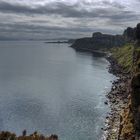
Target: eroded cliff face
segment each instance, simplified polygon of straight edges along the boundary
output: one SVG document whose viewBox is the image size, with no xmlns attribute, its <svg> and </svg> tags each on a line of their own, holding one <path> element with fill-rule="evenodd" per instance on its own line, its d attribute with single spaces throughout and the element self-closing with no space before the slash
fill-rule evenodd
<svg viewBox="0 0 140 140">
<path fill-rule="evenodd" d="M 135 49 L 133 55 L 133 65 L 132 74 L 131 89 L 132 90 L 131 95 L 131 104 L 133 113 L 134 123 L 134 127 L 136 135 L 135 134 L 135 139 L 138 140 L 140 139 L 140 24 L 137 24 L 136 30 L 135 34 L 136 32 L 136 42 L 134 46 L 135 46 Z"/>
<path fill-rule="evenodd" d="M 119 72 L 120 70 L 119 74 L 117 71 L 117 76 L 119 76 L 121 83 L 119 81 L 120 87 L 121 85 L 121 90 L 118 90 L 118 97 L 115 93 L 115 100 L 119 100 L 117 99 L 120 98 L 118 106 L 114 105 L 115 107 L 113 108 L 117 108 L 117 112 L 118 116 L 115 116 L 118 118 L 116 122 L 119 122 L 118 129 L 118 140 L 135 140 L 135 132 L 134 119 L 134 115 L 133 117 L 134 111 L 133 113 L 134 108 L 132 105 L 132 86 L 131 88 L 132 79 L 133 75 L 131 71 L 132 71 L 133 63 L 133 58 L 134 46 L 131 44 L 129 44 L 117 49 L 116 48 L 112 50 L 112 55 L 113 57 L 116 61 Z M 111 140 L 117 140 L 115 139 L 108 139 Z M 115 69 L 116 71 L 116 68 Z"/>
<path fill-rule="evenodd" d="M 134 64 L 133 75 L 131 83 L 131 91 L 132 89 L 131 96 L 131 102 L 132 102 L 131 104 L 133 112 L 134 122 L 134 127 L 136 132 L 136 136 L 135 139 L 138 140 L 139 140 L 140 136 L 140 51 L 136 51 L 135 53 L 134 51 Z"/>
<path fill-rule="evenodd" d="M 121 107 L 120 118 L 119 139 L 120 140 L 139 140 L 140 138 L 140 45 L 138 48 L 138 44 L 131 44 L 119 49 L 120 50 L 115 50 L 115 52 L 114 56 L 117 60 L 119 65 L 121 65 L 123 69 L 123 72 L 128 76 L 129 74 L 130 78 L 130 82 L 124 82 L 125 86 L 124 87 L 128 90 L 125 90 L 127 101 L 128 102 L 124 103 L 124 107 L 122 109 Z M 126 99 L 121 99 L 124 100 Z"/>
<path fill-rule="evenodd" d="M 131 104 L 133 112 L 134 120 L 134 126 L 136 133 L 136 140 L 138 139 L 139 136 L 140 138 L 140 73 L 137 73 L 137 75 L 136 73 L 132 79 L 131 85 L 132 89 L 131 98 L 132 96 L 131 101 L 132 103 Z"/>
</svg>

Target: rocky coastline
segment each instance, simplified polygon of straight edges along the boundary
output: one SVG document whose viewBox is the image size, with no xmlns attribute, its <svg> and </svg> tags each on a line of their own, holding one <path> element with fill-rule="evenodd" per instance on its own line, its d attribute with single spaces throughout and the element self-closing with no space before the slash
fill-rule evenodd
<svg viewBox="0 0 140 140">
<path fill-rule="evenodd" d="M 111 81 L 112 83 L 112 87 L 110 92 L 106 94 L 107 100 L 104 104 L 109 105 L 110 109 L 110 111 L 106 117 L 105 126 L 106 127 L 101 129 L 104 131 L 104 136 L 103 140 L 122 140 L 126 139 L 128 140 L 132 140 L 134 136 L 133 133 L 133 127 L 128 130 L 130 132 L 125 132 L 128 134 L 123 133 L 123 126 L 122 128 L 124 122 L 123 117 L 124 112 L 129 110 L 128 108 L 130 100 L 130 89 L 131 77 L 130 73 L 125 73 L 123 70 L 123 69 L 117 62 L 113 56 L 109 56 L 105 58 L 110 62 L 109 71 L 111 73 L 117 77 L 115 81 Z"/>
</svg>

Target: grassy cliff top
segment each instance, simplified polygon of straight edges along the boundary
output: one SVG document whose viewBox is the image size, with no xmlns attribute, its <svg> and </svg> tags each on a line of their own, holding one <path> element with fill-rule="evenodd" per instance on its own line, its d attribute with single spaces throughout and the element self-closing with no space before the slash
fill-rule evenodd
<svg viewBox="0 0 140 140">
<path fill-rule="evenodd" d="M 124 45 L 125 46 L 119 48 L 115 48 L 111 49 L 112 55 L 118 62 L 119 65 L 123 68 L 125 72 L 130 72 L 135 69 L 137 69 L 135 68 L 139 65 L 137 64 L 140 63 L 140 47 L 135 47 L 135 45 L 133 44 L 128 44 Z"/>
</svg>

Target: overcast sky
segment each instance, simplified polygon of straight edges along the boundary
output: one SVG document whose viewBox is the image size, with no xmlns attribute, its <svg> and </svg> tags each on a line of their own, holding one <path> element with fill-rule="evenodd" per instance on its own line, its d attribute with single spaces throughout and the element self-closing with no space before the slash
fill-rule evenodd
<svg viewBox="0 0 140 140">
<path fill-rule="evenodd" d="M 134 27 L 140 20 L 140 0 L 0 0 L 0 38 L 19 38 L 17 39 L 26 38 L 40 38 L 44 39 L 51 38 L 59 38 L 64 37 L 71 38 L 75 38 L 87 36 L 91 36 L 92 33 L 96 31 L 100 31 L 104 33 L 121 34 L 125 28 L 129 26 Z"/>
</svg>

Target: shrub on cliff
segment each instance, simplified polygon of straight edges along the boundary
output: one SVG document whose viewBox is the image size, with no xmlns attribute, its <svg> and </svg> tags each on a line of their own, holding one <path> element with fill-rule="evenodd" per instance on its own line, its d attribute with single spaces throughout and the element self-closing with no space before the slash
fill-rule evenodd
<svg viewBox="0 0 140 140">
<path fill-rule="evenodd" d="M 17 136 L 13 133 L 9 132 L 5 131 L 7 132 L 2 131 L 1 133 L 0 131 L 0 140 L 58 140 L 58 136 L 54 134 L 49 137 L 45 137 L 44 135 L 39 134 L 36 132 L 35 132 L 32 134 L 28 136 L 24 135 L 25 136 L 21 135 L 23 136 Z"/>
</svg>

